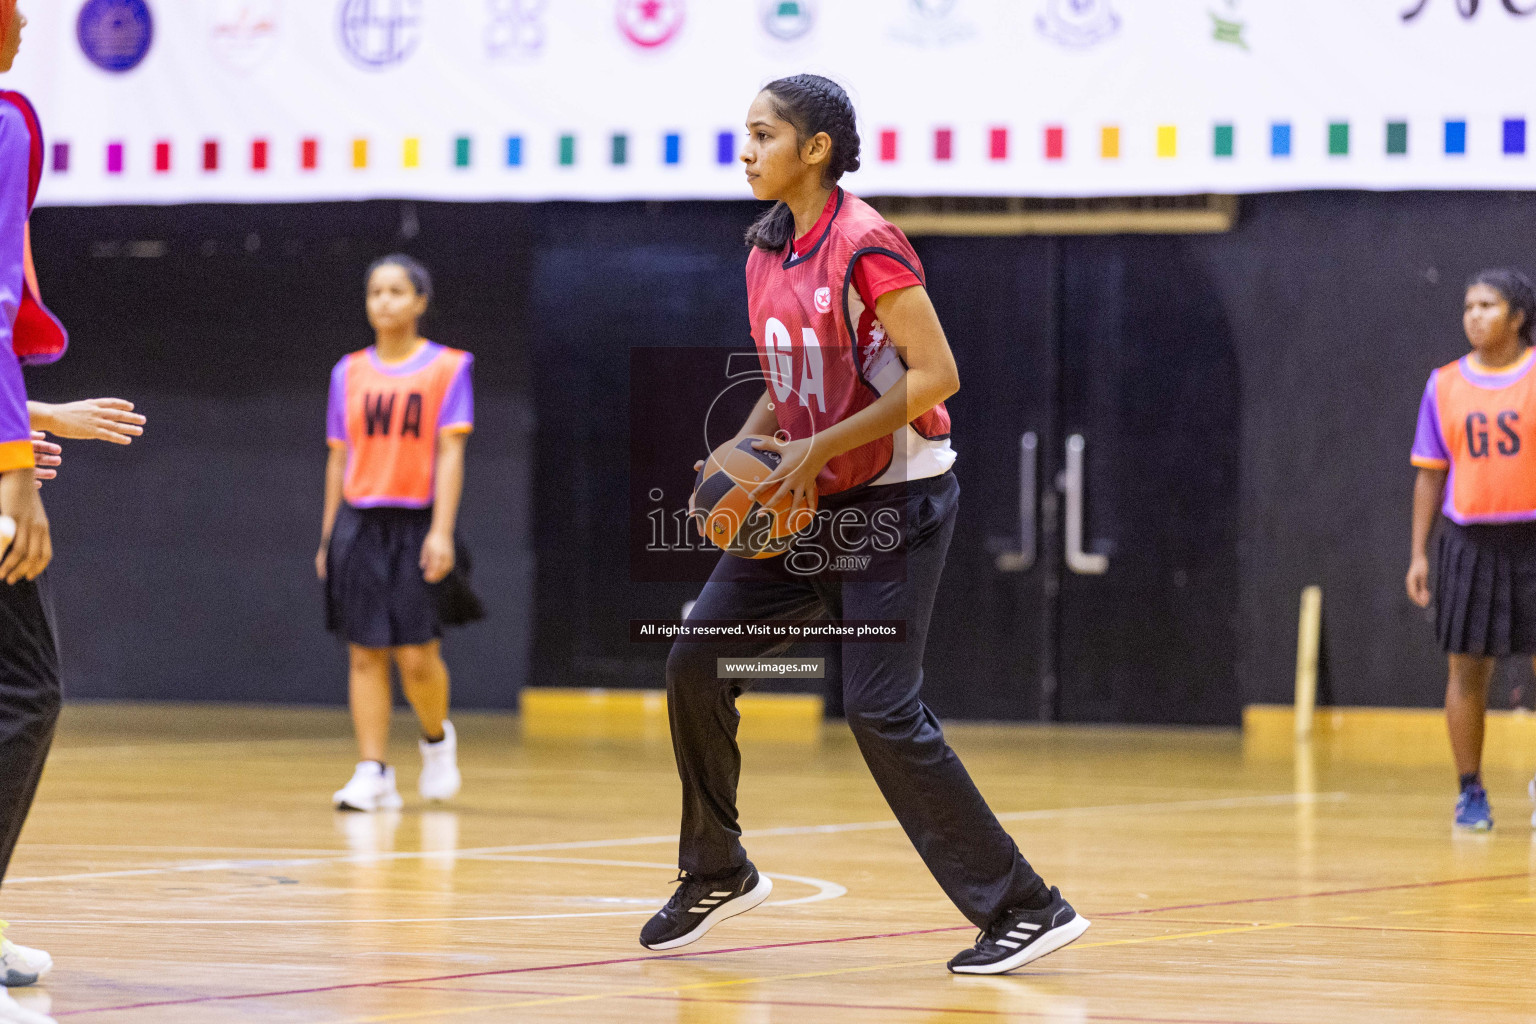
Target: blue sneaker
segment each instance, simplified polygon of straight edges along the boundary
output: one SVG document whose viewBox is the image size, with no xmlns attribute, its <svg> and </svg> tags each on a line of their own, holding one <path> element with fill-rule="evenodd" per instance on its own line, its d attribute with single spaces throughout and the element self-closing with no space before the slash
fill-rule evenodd
<svg viewBox="0 0 1536 1024">
<path fill-rule="evenodd" d="M 1490 807 L 1485 789 L 1479 785 L 1471 785 L 1461 793 L 1457 802 L 1455 816 L 1455 827 L 1476 832 L 1486 832 L 1492 830 L 1493 824 Z"/>
</svg>

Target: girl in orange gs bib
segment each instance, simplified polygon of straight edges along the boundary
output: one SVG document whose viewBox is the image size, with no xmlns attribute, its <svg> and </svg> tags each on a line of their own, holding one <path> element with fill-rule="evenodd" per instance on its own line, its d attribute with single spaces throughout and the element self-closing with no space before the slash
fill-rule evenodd
<svg viewBox="0 0 1536 1024">
<path fill-rule="evenodd" d="M 1508 269 L 1484 271 L 1473 278 L 1465 292 L 1463 326 L 1473 352 L 1431 372 L 1421 403 L 1411 461 L 1418 469 L 1413 505 L 1411 561 L 1406 581 L 1409 597 L 1422 608 L 1434 601 L 1437 638 L 1448 655 L 1447 721 L 1461 789 L 1453 821 L 1458 828 L 1487 832 L 1494 822 L 1480 775 L 1488 685 L 1498 657 L 1513 655 L 1536 656 L 1536 423 L 1536 378 L 1531 337 L 1536 324 L 1536 292 L 1521 273 Z M 1445 518 L 1439 537 L 1433 587 L 1427 548 L 1437 509 Z M 1535 779 L 1529 792 L 1536 802 Z"/>
<path fill-rule="evenodd" d="M 1029 864 L 987 805 L 920 696 L 924 644 L 958 506 L 946 399 L 960 386 L 953 356 L 924 286 L 922 263 L 902 232 L 836 182 L 859 165 L 859 137 L 852 103 L 839 85 L 816 75 L 800 75 L 767 84 L 750 106 L 743 162 L 754 196 L 777 203 L 751 227 L 746 271 L 748 314 L 766 386 L 737 436 L 764 435 L 755 447 L 776 447 L 781 459 L 753 496 L 768 508 L 789 502 L 791 516 L 816 494 L 821 512 L 836 518 L 835 543 L 869 553 L 868 569 L 845 575 L 794 551 L 762 560 L 723 554 L 689 615 L 699 620 L 884 620 L 904 623 L 904 640 L 892 643 L 843 643 L 841 682 L 847 721 L 880 790 L 939 885 L 982 934 L 948 962 L 956 973 L 997 974 L 1016 968 L 1075 940 L 1089 925 Z M 715 925 L 763 903 L 773 886 L 746 856 L 735 806 L 741 758 L 736 743 L 736 680 L 718 678 L 717 657 L 765 657 L 778 647 L 773 640 L 677 641 L 666 671 L 672 739 L 683 791 L 678 885 L 669 903 L 643 927 L 639 941 L 650 949 L 673 949 L 697 940 Z M 881 522 L 892 524 L 899 542 L 888 548 L 872 542 Z"/>
<path fill-rule="evenodd" d="M 350 653 L 349 699 L 361 757 L 352 778 L 332 799 L 338 810 L 397 810 L 402 803 L 386 753 L 392 707 L 391 664 L 398 669 L 404 694 L 420 720 L 422 765 L 418 788 L 424 800 L 450 800 L 460 789 L 454 728 L 448 719 L 449 675 L 439 647 L 449 587 L 465 593 L 455 527 L 463 485 L 465 442 L 473 427 L 472 355 L 421 338 L 418 326 L 431 298 L 430 275 L 414 258 L 396 254 L 377 260 L 367 275 L 366 312 L 377 337 L 373 347 L 344 356 L 332 372 L 327 421 L 329 445 L 322 536 L 315 569 L 326 584 L 327 625 L 348 640 Z M 453 624 L 479 617 L 478 609 L 448 621 Z"/>
</svg>

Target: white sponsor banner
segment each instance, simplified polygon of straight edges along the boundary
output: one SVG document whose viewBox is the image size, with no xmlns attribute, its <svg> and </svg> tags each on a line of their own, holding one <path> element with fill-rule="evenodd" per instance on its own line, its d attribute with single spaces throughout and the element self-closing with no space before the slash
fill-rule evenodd
<svg viewBox="0 0 1536 1024">
<path fill-rule="evenodd" d="M 1536 174 L 1527 119 L 1536 119 L 1536 90 L 1528 85 L 1536 32 L 1535 0 L 69 0 L 34 6 L 16 71 L 0 84 L 26 91 L 38 106 L 50 140 L 42 202 L 68 204 L 412 198 L 452 200 L 747 198 L 737 160 L 746 106 L 767 80 L 809 70 L 846 84 L 860 112 L 864 168 L 845 183 L 860 194 L 1088 196 L 1329 188 L 1533 188 Z"/>
</svg>

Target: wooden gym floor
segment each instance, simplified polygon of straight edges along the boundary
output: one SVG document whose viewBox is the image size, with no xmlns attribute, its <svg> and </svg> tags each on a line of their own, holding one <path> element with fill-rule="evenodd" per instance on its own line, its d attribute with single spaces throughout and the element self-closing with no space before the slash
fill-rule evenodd
<svg viewBox="0 0 1536 1024">
<path fill-rule="evenodd" d="M 1536 1021 L 1536 850 L 1524 788 L 1536 751 L 1497 751 L 1488 778 L 1498 829 L 1486 838 L 1451 834 L 1452 772 L 1434 744 L 1399 744 L 1386 756 L 1258 751 L 1234 732 L 1020 727 L 952 727 L 951 739 L 1033 863 L 1095 923 L 1079 943 L 1005 978 L 957 978 L 942 964 L 974 935 L 930 880 L 866 774 L 846 730 L 830 725 L 816 742 L 749 742 L 741 803 L 751 854 L 776 883 L 772 901 L 677 954 L 651 954 L 635 942 L 640 923 L 670 893 L 678 792 L 666 739 L 523 739 L 516 718 L 459 715 L 466 792 L 452 809 L 424 810 L 414 796 L 416 757 L 408 728 L 396 731 L 406 811 L 376 816 L 332 814 L 327 798 L 349 775 L 354 755 L 342 713 L 242 709 L 71 707 L 0 903 L 15 940 L 51 950 L 58 967 L 42 989 L 16 992 L 63 1022 L 173 1022 L 614 1021 L 680 1024 L 997 1021 L 1275 1024 L 1373 1021 Z"/>
</svg>

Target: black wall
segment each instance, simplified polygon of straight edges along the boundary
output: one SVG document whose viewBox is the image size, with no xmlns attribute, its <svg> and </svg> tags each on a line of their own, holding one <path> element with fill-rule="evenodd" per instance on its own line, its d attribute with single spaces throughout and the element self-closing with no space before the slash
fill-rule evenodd
<svg viewBox="0 0 1536 1024">
<path fill-rule="evenodd" d="M 72 443 L 62 478 L 46 490 L 60 551 L 54 570 L 73 696 L 335 701 L 344 699 L 342 652 L 319 626 L 319 594 L 310 566 L 318 528 L 326 371 L 340 354 L 370 341 L 360 303 L 361 272 L 372 257 L 402 247 L 433 266 L 441 293 L 427 333 L 476 352 L 478 414 L 463 521 L 494 618 L 448 642 L 459 704 L 508 707 L 521 684 L 658 685 L 663 652 L 622 643 L 630 617 L 672 616 L 697 587 L 627 582 L 628 350 L 638 346 L 747 344 L 740 236 L 753 204 L 366 205 L 39 210 L 33 227 L 45 295 L 74 333 L 74 349 L 60 366 L 31 373 L 33 394 L 46 399 L 113 393 L 136 399 L 152 419 L 150 436 L 128 450 Z M 1209 278 L 1237 352 L 1242 395 L 1239 599 L 1233 612 L 1245 702 L 1289 700 L 1298 592 L 1308 582 L 1324 585 L 1329 694 L 1337 704 L 1431 705 L 1439 702 L 1444 671 L 1426 620 L 1402 595 L 1412 474 L 1406 459 L 1425 374 L 1464 351 L 1458 311 L 1465 276 L 1487 264 L 1535 267 L 1536 201 L 1521 193 L 1305 193 L 1246 198 L 1234 233 L 1175 239 L 1179 259 Z M 965 241 L 917 242 L 931 278 L 965 271 Z M 977 240 L 994 262 L 1028 240 Z M 927 684 L 942 706 L 946 671 L 933 664 Z M 956 416 L 985 416 L 962 393 L 951 404 Z M 965 380 L 967 338 L 951 337 Z"/>
<path fill-rule="evenodd" d="M 1290 701 L 1299 590 L 1309 582 L 1323 585 L 1327 694 L 1335 704 L 1431 706 L 1443 701 L 1445 661 L 1434 645 L 1431 621 L 1404 594 L 1413 470 L 1406 464 L 1418 403 L 1429 370 L 1467 352 L 1459 313 L 1465 280 L 1482 267 L 1505 265 L 1536 271 L 1536 197 L 1520 193 L 1313 193 L 1245 200 L 1240 229 L 1229 235 L 1186 241 L 1217 282 L 1238 346 L 1244 394 L 1241 523 L 1240 673 L 1247 701 Z"/>
<path fill-rule="evenodd" d="M 39 210 L 33 221 L 36 255 L 45 298 L 72 331 L 72 349 L 60 364 L 28 372 L 31 395 L 47 401 L 109 394 L 133 399 L 151 419 L 147 435 L 129 448 L 68 441 L 62 474 L 45 491 L 58 553 L 52 571 L 70 697 L 345 702 L 345 649 L 323 629 L 321 595 L 312 564 L 319 534 L 327 375 L 336 358 L 373 340 L 362 310 L 362 276 L 373 257 L 404 247 L 440 269 L 437 300 L 424 327 L 429 336 L 476 353 L 477 428 L 470 444 L 461 524 L 491 618 L 446 640 L 457 704 L 511 708 L 526 677 L 533 561 L 528 520 L 533 420 L 527 393 L 527 326 L 511 312 L 522 305 L 522 253 L 515 229 L 520 210 L 506 207 L 492 224 L 475 208 L 422 207 L 417 237 L 404 240 L 399 203 L 320 207 L 187 207 L 163 209 Z"/>
</svg>

